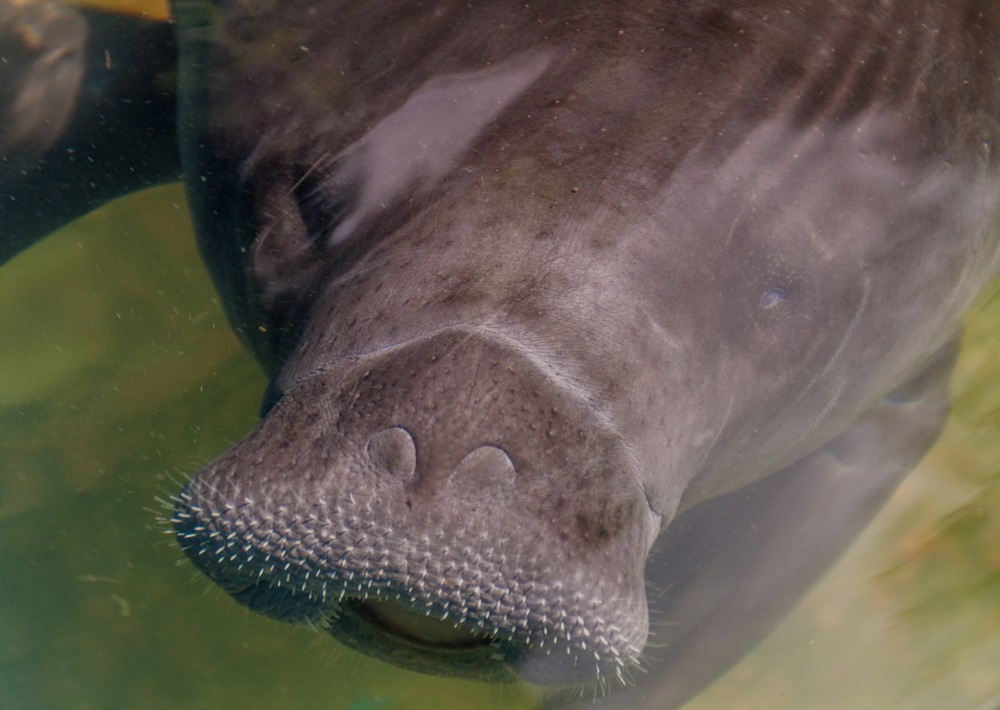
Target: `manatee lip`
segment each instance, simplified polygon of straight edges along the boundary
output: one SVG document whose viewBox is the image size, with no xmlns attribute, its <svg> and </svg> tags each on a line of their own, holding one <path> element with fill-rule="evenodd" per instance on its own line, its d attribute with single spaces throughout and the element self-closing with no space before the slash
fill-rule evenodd
<svg viewBox="0 0 1000 710">
<path fill-rule="evenodd" d="M 383 632 L 400 637 L 413 644 L 434 649 L 469 649 L 490 645 L 494 642 L 490 637 L 451 623 L 447 620 L 413 611 L 393 602 L 370 600 L 348 602 L 356 613 Z"/>
<path fill-rule="evenodd" d="M 493 682 L 514 682 L 518 678 L 514 665 L 517 659 L 529 651 L 515 643 L 507 642 L 468 627 L 438 613 L 412 610 L 395 601 L 358 596 L 346 596 L 341 602 L 325 610 L 324 619 L 318 624 L 345 646 L 415 672 L 478 680 L 488 678 Z"/>
<path fill-rule="evenodd" d="M 442 654 L 494 651 L 499 643 L 498 639 L 428 612 L 413 611 L 396 602 L 383 599 L 345 596 L 339 604 L 325 607 L 311 596 L 268 583 L 240 583 L 235 581 L 230 584 L 221 584 L 236 600 L 257 612 L 290 623 L 312 622 L 324 627 L 335 623 L 336 619 L 354 618 L 355 622 L 366 628 L 366 636 L 380 637 L 388 644 L 409 646 L 421 655 L 430 656 Z"/>
</svg>

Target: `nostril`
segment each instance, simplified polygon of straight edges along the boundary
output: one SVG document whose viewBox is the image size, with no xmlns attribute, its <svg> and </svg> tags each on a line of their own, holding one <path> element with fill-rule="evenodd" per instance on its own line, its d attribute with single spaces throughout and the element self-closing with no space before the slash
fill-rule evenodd
<svg viewBox="0 0 1000 710">
<path fill-rule="evenodd" d="M 367 446 L 367 454 L 370 461 L 376 468 L 393 476 L 404 480 L 413 476 L 416 465 L 416 451 L 413 439 L 409 432 L 401 427 L 391 427 L 378 432 L 371 437 Z"/>
<path fill-rule="evenodd" d="M 460 486 L 464 482 L 472 482 L 478 485 L 485 484 L 496 487 L 501 487 L 514 483 L 516 471 L 513 461 L 505 451 L 495 446 L 489 445 L 484 445 L 476 448 L 469 453 L 459 462 L 452 475 L 452 479 Z"/>
</svg>

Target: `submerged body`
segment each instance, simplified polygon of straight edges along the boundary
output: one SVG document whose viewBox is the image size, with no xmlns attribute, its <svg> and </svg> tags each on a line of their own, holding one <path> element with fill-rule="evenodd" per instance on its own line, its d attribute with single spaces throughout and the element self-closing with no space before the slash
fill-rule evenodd
<svg viewBox="0 0 1000 710">
<path fill-rule="evenodd" d="M 609 705 L 663 707 L 679 704 L 761 638 L 863 526 L 941 430 L 957 319 L 997 271 L 1000 24 L 989 2 L 855 2 L 547 3 L 543 9 L 497 0 L 486 3 L 262 3 L 176 4 L 180 67 L 179 153 L 204 253 L 235 327 L 273 378 L 260 427 L 191 480 L 178 499 L 174 523 L 181 544 L 196 565 L 245 605 L 282 620 L 319 624 L 349 645 L 408 667 L 478 677 L 517 677 L 547 685 L 640 683 L 611 693 Z"/>
</svg>

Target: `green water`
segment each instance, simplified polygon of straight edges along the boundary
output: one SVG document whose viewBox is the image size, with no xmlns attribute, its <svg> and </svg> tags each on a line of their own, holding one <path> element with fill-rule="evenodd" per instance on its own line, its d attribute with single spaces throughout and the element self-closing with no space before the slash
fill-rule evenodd
<svg viewBox="0 0 1000 710">
<path fill-rule="evenodd" d="M 326 708 L 336 710 L 506 709 L 538 707 L 531 691 L 430 678 L 408 673 L 342 649 L 325 635 L 272 622 L 246 612 L 193 572 L 164 532 L 162 504 L 193 471 L 253 427 L 264 382 L 257 368 L 229 333 L 216 296 L 198 262 L 180 188 L 170 187 L 139 195 L 86 217 L 0 270 L 0 708 Z M 1000 299 L 995 299 L 973 319 L 955 383 L 958 407 L 944 439 L 872 528 L 794 615 L 754 654 L 689 707 L 693 709 L 872 709 L 997 710 L 1000 706 L 1000 481 Z"/>
</svg>

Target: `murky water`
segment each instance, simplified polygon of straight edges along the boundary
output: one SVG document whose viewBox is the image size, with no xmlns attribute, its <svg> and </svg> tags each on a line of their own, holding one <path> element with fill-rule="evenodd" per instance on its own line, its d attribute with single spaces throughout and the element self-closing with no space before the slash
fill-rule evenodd
<svg viewBox="0 0 1000 710">
<path fill-rule="evenodd" d="M 74 224 L 0 270 L 0 708 L 155 708 L 282 707 L 366 710 L 538 707 L 532 691 L 414 675 L 342 649 L 324 634 L 283 625 L 247 612 L 194 572 L 164 532 L 162 504 L 189 474 L 242 436 L 255 422 L 264 379 L 231 334 L 196 254 L 180 188 L 168 187 L 122 201 Z M 972 320 L 955 383 L 957 407 L 944 439 L 901 489 L 875 525 L 772 637 L 689 708 L 997 710 L 1000 704 L 1000 487 L 1000 298 L 993 298 Z"/>
</svg>

